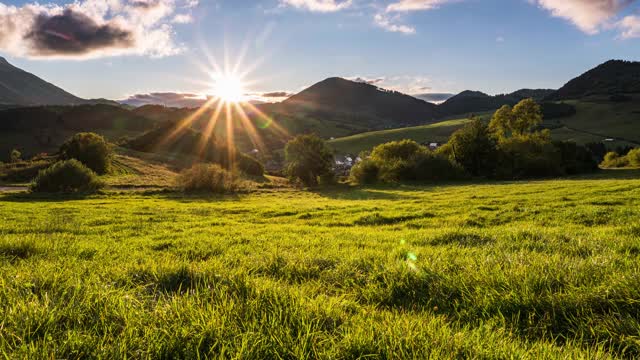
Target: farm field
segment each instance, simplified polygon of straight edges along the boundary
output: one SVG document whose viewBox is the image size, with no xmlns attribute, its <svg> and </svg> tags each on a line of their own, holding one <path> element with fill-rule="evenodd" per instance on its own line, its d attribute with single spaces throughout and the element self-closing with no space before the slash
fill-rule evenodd
<svg viewBox="0 0 640 360">
<path fill-rule="evenodd" d="M 6 358 L 301 358 L 349 359 L 354 358 L 638 358 L 640 350 L 640 171 L 619 169 L 588 177 L 546 181 L 356 188 L 308 192 L 291 189 L 262 190 L 248 194 L 219 197 L 184 196 L 177 193 L 111 191 L 85 198 L 6 194 L 0 196 L 0 354 Z"/>
</svg>

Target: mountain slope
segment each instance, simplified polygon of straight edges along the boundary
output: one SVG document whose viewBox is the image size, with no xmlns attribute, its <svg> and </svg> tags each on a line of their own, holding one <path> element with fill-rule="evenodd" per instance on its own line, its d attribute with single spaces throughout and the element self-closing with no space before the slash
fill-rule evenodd
<svg viewBox="0 0 640 360">
<path fill-rule="evenodd" d="M 611 96 L 621 94 L 627 94 L 640 93 L 640 62 L 634 62 L 618 60 L 610 60 L 590 70 L 578 77 L 573 79 L 557 91 L 548 97 L 549 100 L 559 100 L 578 99 L 593 96 Z"/>
<path fill-rule="evenodd" d="M 457 95 L 452 97 L 438 106 L 438 110 L 443 118 L 474 113 L 484 112 L 497 109 L 504 105 L 515 105 L 520 101 L 527 98 L 533 98 L 540 101 L 554 92 L 554 90 L 540 89 L 522 89 L 511 93 L 492 96 L 478 91 L 464 91 Z"/>
<path fill-rule="evenodd" d="M 4 58 L 0 57 L 0 104 L 21 105 L 60 105 L 79 104 L 84 103 L 84 100 L 75 96 L 52 84 L 47 82 L 32 74 L 18 68 L 8 63 Z"/>
<path fill-rule="evenodd" d="M 398 92 L 385 90 L 369 84 L 351 81 L 341 78 L 333 77 L 320 82 L 285 100 L 282 104 L 286 107 L 305 111 L 328 111 L 347 115 L 354 114 L 359 114 L 353 121 L 367 124 L 375 128 L 412 124 L 423 124 L 432 122 L 438 117 L 436 105 L 427 102 Z"/>
</svg>

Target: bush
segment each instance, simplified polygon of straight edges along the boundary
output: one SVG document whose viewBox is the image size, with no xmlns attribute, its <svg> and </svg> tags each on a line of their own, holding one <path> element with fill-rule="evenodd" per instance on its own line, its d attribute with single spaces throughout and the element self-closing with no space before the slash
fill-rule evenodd
<svg viewBox="0 0 640 360">
<path fill-rule="evenodd" d="M 636 167 L 640 167 L 640 148 L 637 148 L 630 151 L 629 152 L 626 156 L 630 166 Z"/>
<path fill-rule="evenodd" d="M 498 146 L 499 154 L 498 166 L 496 170 L 496 177 L 507 179 L 517 179 L 558 176 L 565 174 L 562 165 L 562 156 L 559 150 L 543 135 L 533 135 L 525 137 L 521 136 L 503 139 Z"/>
<path fill-rule="evenodd" d="M 186 170 L 181 173 L 178 178 L 178 185 L 184 192 L 208 192 L 220 194 L 227 193 L 231 193 L 237 191 L 240 187 L 240 182 L 238 177 L 233 173 L 224 169 L 216 164 L 197 164 Z"/>
<path fill-rule="evenodd" d="M 352 172 L 352 179 L 360 183 L 371 183 L 377 180 L 388 182 L 415 181 L 431 181 L 454 180 L 464 178 L 465 174 L 462 168 L 444 155 L 435 153 L 411 140 L 402 140 L 379 145 L 373 149 L 370 158 L 357 165 Z"/>
<path fill-rule="evenodd" d="M 238 170 L 248 175 L 258 176 L 262 176 L 265 170 L 263 164 L 254 158 L 244 154 L 240 154 L 238 157 L 237 166 Z"/>
<path fill-rule="evenodd" d="M 313 186 L 318 185 L 318 178 L 323 177 L 332 176 L 333 172 L 334 158 L 332 152 L 328 147 L 324 141 L 315 135 L 300 135 L 287 143 L 285 149 L 285 157 L 286 161 L 285 172 L 291 180 L 299 181 L 308 186 Z"/>
<path fill-rule="evenodd" d="M 97 174 L 77 160 L 71 159 L 72 160 L 59 161 L 48 168 L 40 171 L 38 175 L 29 188 L 33 192 L 55 193 L 60 192 L 70 193 L 75 192 L 93 192 L 103 187 L 103 183 L 99 181 Z"/>
<path fill-rule="evenodd" d="M 369 159 L 366 159 L 361 161 L 352 167 L 350 171 L 350 179 L 354 182 L 360 184 L 372 184 L 378 181 L 378 177 L 380 169 L 375 162 Z"/>
<path fill-rule="evenodd" d="M 94 133 L 78 133 L 64 143 L 60 149 L 60 158 L 63 160 L 74 159 L 78 160 L 94 171 L 99 174 L 104 174 L 108 172 L 111 165 L 112 151 L 110 147 L 102 136 Z"/>
<path fill-rule="evenodd" d="M 628 150 L 628 153 L 622 157 L 618 152 L 610 152 L 606 154 L 601 166 L 607 168 L 613 168 L 636 167 L 640 167 L 640 148 Z"/>
</svg>

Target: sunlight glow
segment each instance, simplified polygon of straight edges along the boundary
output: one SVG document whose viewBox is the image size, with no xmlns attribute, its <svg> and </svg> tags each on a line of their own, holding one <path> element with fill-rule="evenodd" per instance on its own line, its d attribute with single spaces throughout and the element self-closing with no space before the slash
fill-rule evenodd
<svg viewBox="0 0 640 360">
<path fill-rule="evenodd" d="M 237 162 L 237 157 L 241 151 L 255 151 L 259 154 L 267 153 L 267 141 L 283 141 L 290 137 L 286 129 L 279 124 L 270 112 L 262 112 L 263 107 L 252 104 L 257 94 L 253 88 L 258 80 L 250 76 L 264 59 L 260 57 L 253 63 L 247 65 L 243 64 L 248 46 L 247 42 L 242 48 L 239 58 L 235 61 L 230 57 L 226 48 L 221 59 L 217 59 L 203 43 L 202 49 L 206 57 L 204 63 L 194 58 L 189 59 L 206 75 L 200 78 L 187 80 L 206 88 L 206 101 L 200 108 L 195 109 L 176 123 L 168 134 L 160 141 L 159 146 L 176 142 L 190 127 L 202 134 L 195 145 L 199 159 L 206 161 L 215 155 L 210 151 L 218 151 L 217 145 L 225 144 L 228 158 L 225 165 L 234 168 Z"/>
<path fill-rule="evenodd" d="M 240 78 L 232 74 L 217 73 L 219 74 L 213 74 L 212 77 L 214 82 L 212 87 L 213 95 L 218 98 L 227 103 L 239 103 L 247 100 L 245 86 L 241 78 Z"/>
</svg>

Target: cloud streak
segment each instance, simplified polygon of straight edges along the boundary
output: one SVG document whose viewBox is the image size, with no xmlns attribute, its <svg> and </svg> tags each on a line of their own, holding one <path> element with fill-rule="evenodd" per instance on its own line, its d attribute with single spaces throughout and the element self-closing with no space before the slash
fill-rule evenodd
<svg viewBox="0 0 640 360">
<path fill-rule="evenodd" d="M 184 49 L 175 42 L 172 23 L 185 23 L 191 21 L 189 10 L 198 4 L 192 0 L 81 0 L 65 5 L 32 3 L 21 6 L 10 6 L 0 3 L 0 49 L 18 57 L 82 59 L 127 55 L 162 57 L 178 54 Z M 187 12 L 178 15 L 174 14 L 179 10 Z"/>
<path fill-rule="evenodd" d="M 289 6 L 314 12 L 321 12 L 325 13 L 338 11 L 343 10 L 352 6 L 352 0 L 281 0 L 280 3 L 283 6 Z"/>
<path fill-rule="evenodd" d="M 396 2 L 389 4 L 386 9 L 387 12 L 398 12 L 421 11 L 430 10 L 435 9 L 444 4 L 453 2 L 458 0 L 401 0 Z"/>
</svg>

